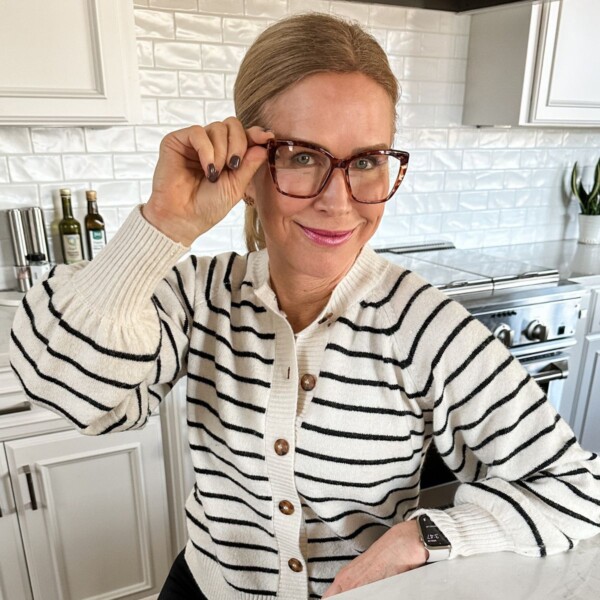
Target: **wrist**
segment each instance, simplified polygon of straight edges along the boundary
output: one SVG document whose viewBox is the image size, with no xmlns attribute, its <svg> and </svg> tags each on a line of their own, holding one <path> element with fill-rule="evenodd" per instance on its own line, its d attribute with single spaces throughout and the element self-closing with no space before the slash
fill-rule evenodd
<svg viewBox="0 0 600 600">
<path fill-rule="evenodd" d="M 193 232 L 188 221 L 186 221 L 180 225 L 175 222 L 172 215 L 166 213 L 150 201 L 140 207 L 141 213 L 144 219 L 163 234 L 172 240 L 186 247 L 190 247 L 200 233 Z"/>
</svg>

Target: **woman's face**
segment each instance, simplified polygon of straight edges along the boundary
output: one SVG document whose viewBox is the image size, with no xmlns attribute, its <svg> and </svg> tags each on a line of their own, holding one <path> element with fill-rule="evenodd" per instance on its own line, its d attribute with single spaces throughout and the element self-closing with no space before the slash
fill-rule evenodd
<svg viewBox="0 0 600 600">
<path fill-rule="evenodd" d="M 343 169 L 335 169 L 325 189 L 316 198 L 304 199 L 292 198 L 279 193 L 272 180 L 268 165 L 264 164 L 258 171 L 248 189 L 248 194 L 256 200 L 256 208 L 263 227 L 273 276 L 273 268 L 282 276 L 304 275 L 325 280 L 338 280 L 349 270 L 361 249 L 375 233 L 384 211 L 384 204 L 362 204 L 353 200 L 346 188 Z M 338 158 L 346 158 L 364 149 L 391 147 L 393 136 L 393 107 L 385 90 L 370 78 L 362 74 L 319 73 L 305 78 L 284 92 L 264 108 L 268 123 L 277 138 L 311 142 L 327 150 Z"/>
</svg>

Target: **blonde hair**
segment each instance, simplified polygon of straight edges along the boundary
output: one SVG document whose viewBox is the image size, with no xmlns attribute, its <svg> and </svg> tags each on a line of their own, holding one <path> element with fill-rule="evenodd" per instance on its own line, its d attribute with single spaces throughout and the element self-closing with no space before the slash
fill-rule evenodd
<svg viewBox="0 0 600 600">
<path fill-rule="evenodd" d="M 374 38 L 358 25 L 327 14 L 315 13 L 305 13 L 281 20 L 263 31 L 248 50 L 241 64 L 234 87 L 234 99 L 236 114 L 245 128 L 255 125 L 268 126 L 269 122 L 265 109 L 266 104 L 291 86 L 307 76 L 322 72 L 352 73 L 357 72 L 366 75 L 382 86 L 390 97 L 392 109 L 391 122 L 395 123 L 395 107 L 399 97 L 399 85 L 391 69 L 385 52 Z M 248 251 L 260 250 L 265 247 L 264 233 L 254 206 L 247 206 L 245 216 L 245 235 Z"/>
</svg>

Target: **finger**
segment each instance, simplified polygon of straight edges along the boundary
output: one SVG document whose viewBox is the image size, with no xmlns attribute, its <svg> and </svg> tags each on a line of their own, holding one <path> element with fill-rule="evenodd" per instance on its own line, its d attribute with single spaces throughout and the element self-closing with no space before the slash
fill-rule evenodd
<svg viewBox="0 0 600 600">
<path fill-rule="evenodd" d="M 241 122 L 236 117 L 228 117 L 224 122 L 228 130 L 228 145 L 226 163 L 229 169 L 234 170 L 238 169 L 245 154 L 248 147 L 248 142 L 245 131 Z"/>
<path fill-rule="evenodd" d="M 161 143 L 161 148 L 170 148 L 190 161 L 198 160 L 207 179 L 211 171 L 210 166 L 215 164 L 214 149 L 205 129 L 197 124 L 192 126 L 172 132 L 164 138 Z M 216 172 L 214 165 L 213 169 Z"/>
<path fill-rule="evenodd" d="M 222 171 L 226 164 L 228 149 L 228 128 L 226 124 L 222 122 L 213 122 L 205 128 L 214 150 L 214 158 L 213 167 L 216 171 L 216 177 L 209 165 L 208 167 L 210 171 L 207 176 L 210 180 L 214 182 Z"/>
<path fill-rule="evenodd" d="M 229 173 L 233 181 L 234 193 L 239 199 L 245 191 L 252 178 L 258 170 L 267 160 L 267 153 L 266 149 L 260 146 L 251 146 L 246 152 L 241 161 L 239 168 Z"/>
<path fill-rule="evenodd" d="M 264 144 L 270 139 L 274 137 L 274 133 L 259 126 L 254 126 L 246 129 L 246 135 L 249 147 L 255 145 L 259 145 Z"/>
</svg>

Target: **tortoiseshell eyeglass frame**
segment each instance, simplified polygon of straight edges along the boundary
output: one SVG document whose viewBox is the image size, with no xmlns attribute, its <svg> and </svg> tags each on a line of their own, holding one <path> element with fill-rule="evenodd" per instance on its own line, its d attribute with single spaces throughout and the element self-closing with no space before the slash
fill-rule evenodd
<svg viewBox="0 0 600 600">
<path fill-rule="evenodd" d="M 278 192 L 286 196 L 294 198 L 307 199 L 316 197 L 324 190 L 330 179 L 334 169 L 339 168 L 343 169 L 345 174 L 345 181 L 348 192 L 354 201 L 364 204 L 379 204 L 388 201 L 395 193 L 399 187 L 405 175 L 408 166 L 409 156 L 408 152 L 392 149 L 387 149 L 363 151 L 345 159 L 339 159 L 320 146 L 300 140 L 271 139 L 265 144 L 261 144 L 268 151 L 268 162 L 272 178 Z M 327 156 L 330 162 L 329 170 L 316 193 L 308 195 L 301 195 L 291 194 L 282 190 L 279 186 L 277 179 L 277 172 L 275 164 L 276 152 L 281 146 L 299 146 L 317 151 Z M 383 155 L 392 156 L 400 161 L 401 166 L 395 182 L 386 198 L 372 201 L 359 200 L 354 195 L 351 188 L 349 170 L 349 165 L 358 158 L 373 155 Z"/>
</svg>

